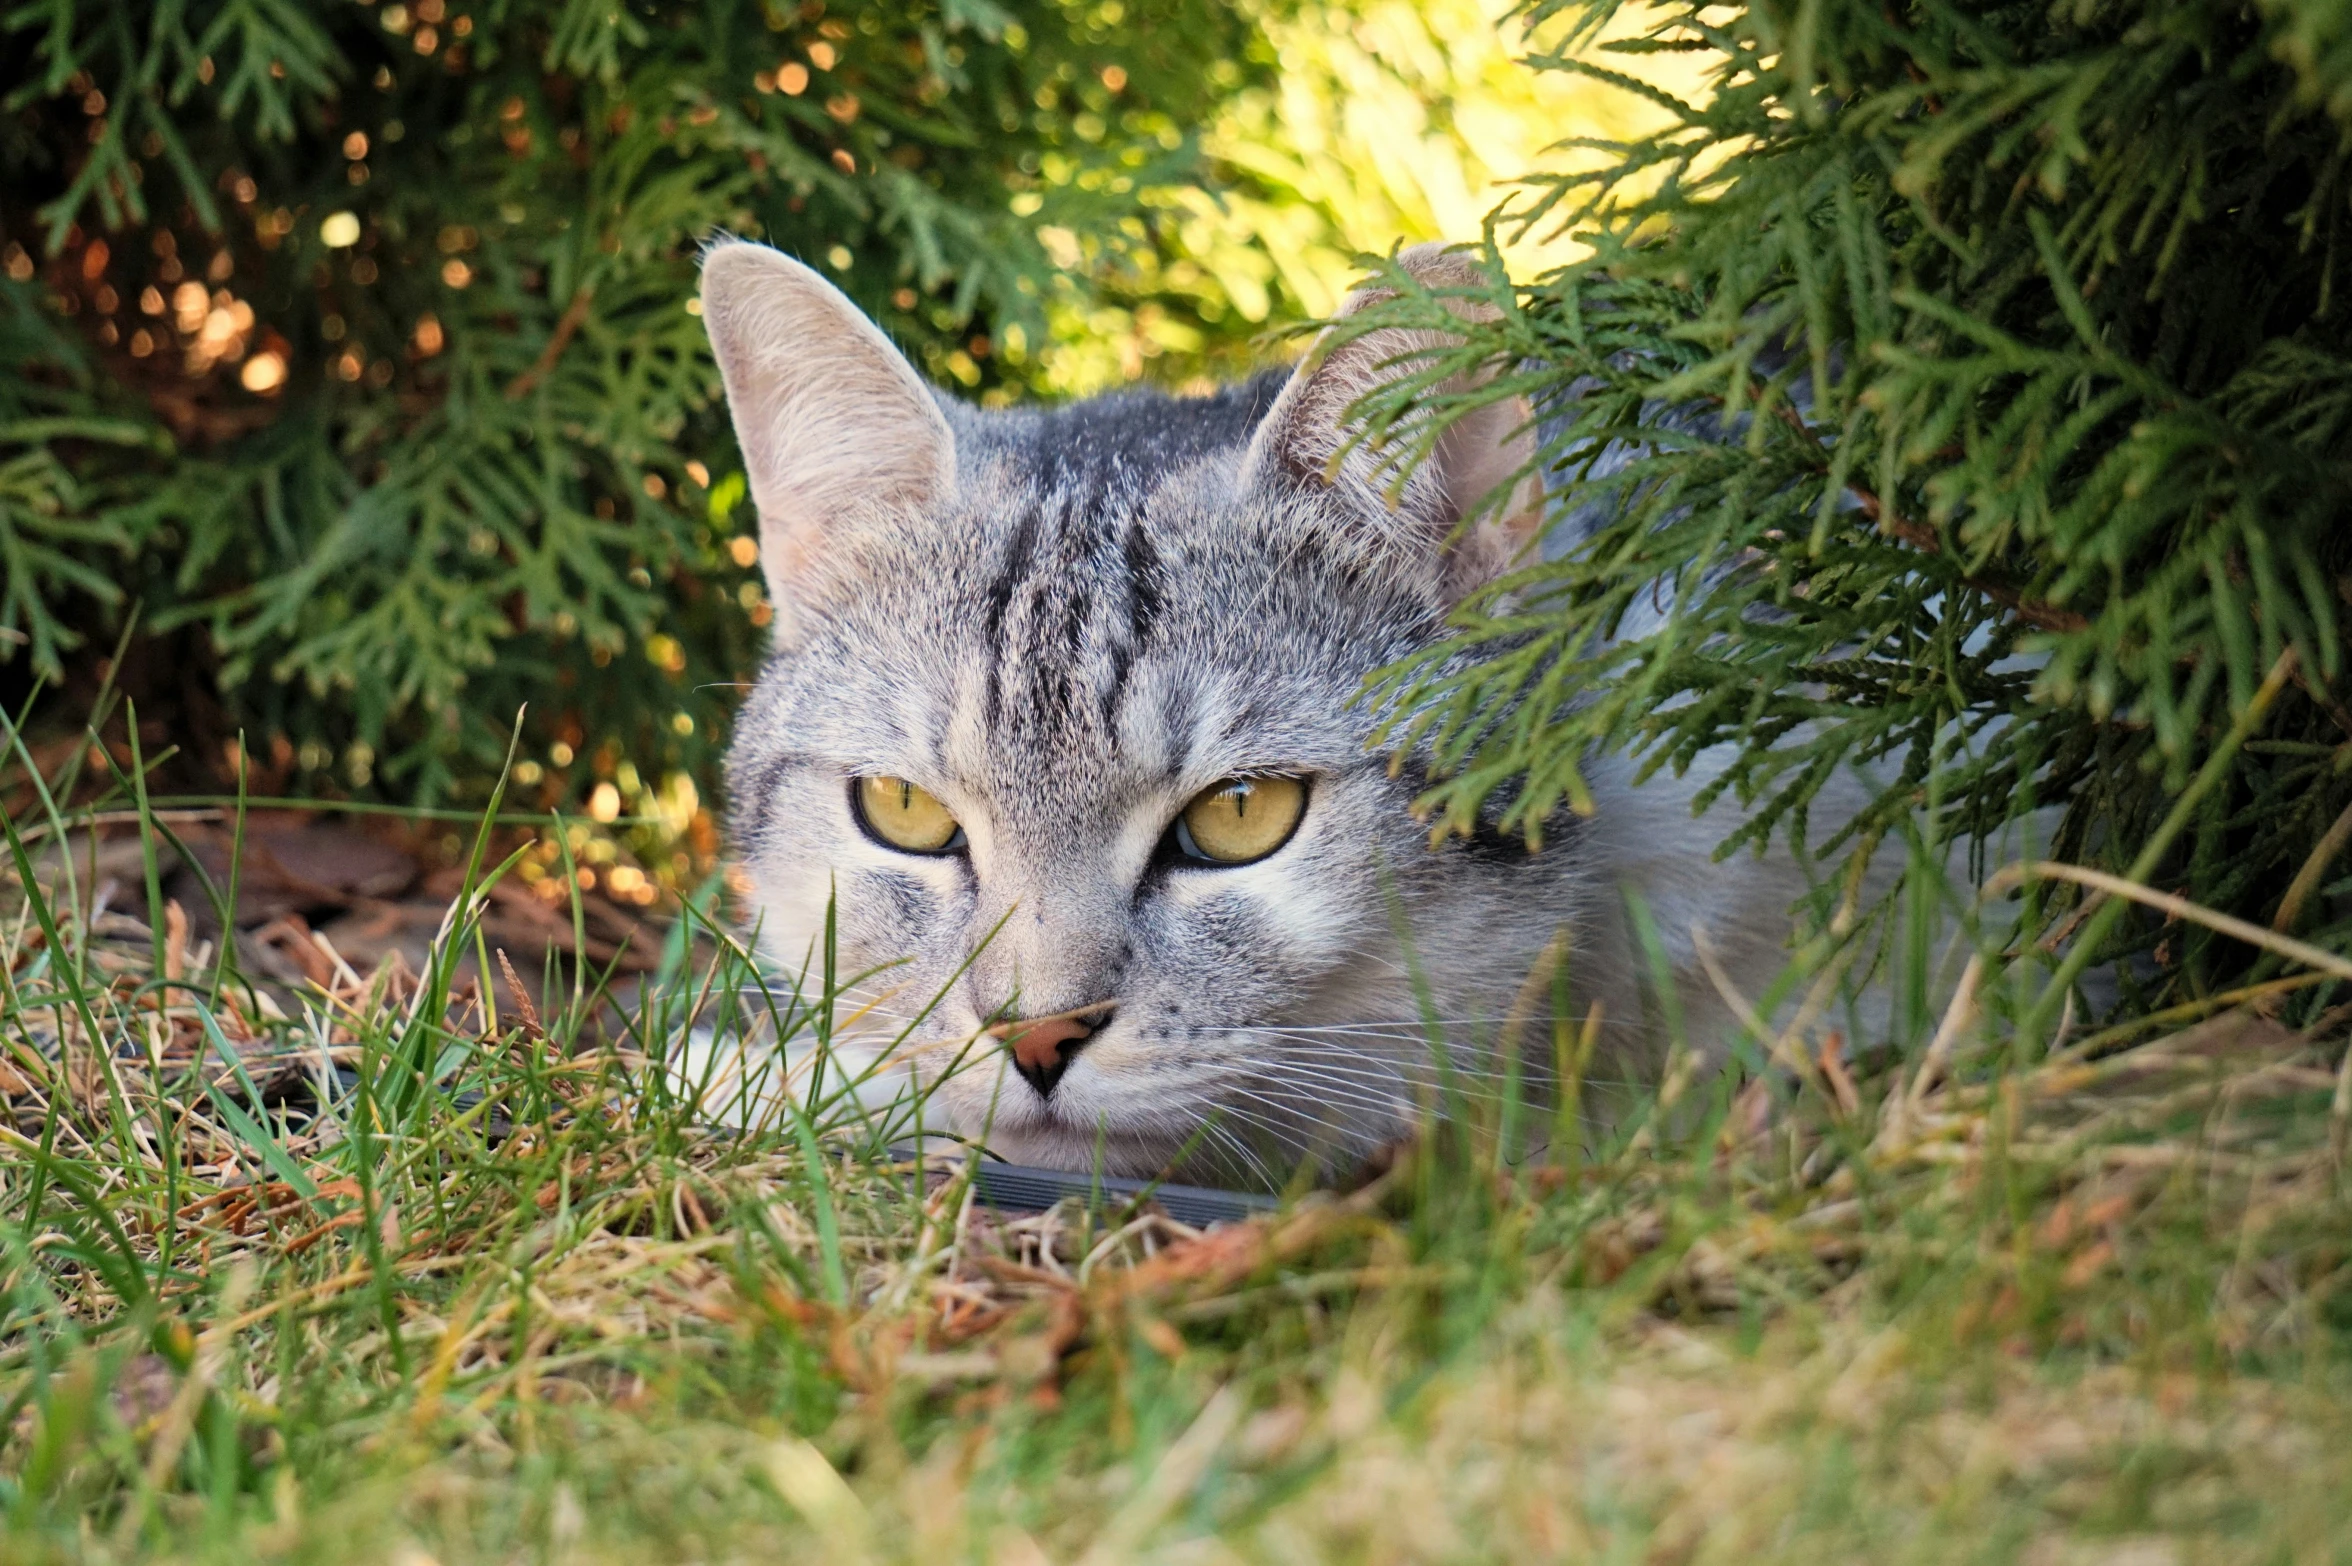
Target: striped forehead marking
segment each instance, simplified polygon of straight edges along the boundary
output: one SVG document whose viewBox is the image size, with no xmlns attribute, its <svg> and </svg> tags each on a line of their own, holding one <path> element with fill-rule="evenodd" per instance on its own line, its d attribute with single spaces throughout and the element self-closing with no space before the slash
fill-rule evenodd
<svg viewBox="0 0 2352 1566">
<path fill-rule="evenodd" d="M 1165 604 L 1164 570 L 1142 520 L 1144 497 L 1122 486 L 1036 497 L 1009 529 L 981 597 L 980 647 L 987 669 L 983 698 L 987 728 L 1016 747 L 1060 750 L 1075 745 L 1108 746 L 1135 659 L 1149 645 Z"/>
</svg>

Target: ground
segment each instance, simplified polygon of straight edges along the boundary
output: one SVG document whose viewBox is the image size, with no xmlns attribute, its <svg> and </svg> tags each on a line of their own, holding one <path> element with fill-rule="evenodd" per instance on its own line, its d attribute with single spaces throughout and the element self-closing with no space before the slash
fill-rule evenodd
<svg viewBox="0 0 2352 1566">
<path fill-rule="evenodd" d="M 1781 1066 L 1751 1076 L 1683 1073 L 1604 1132 L 1563 1114 L 1545 1159 L 1468 1101 L 1354 1190 L 1298 1193 L 1267 1219 L 1198 1233 L 1145 1209 L 1005 1216 L 977 1205 L 953 1160 L 904 1164 L 841 1100 L 754 1133 L 722 1132 L 649 1061 L 689 1020 L 722 1011 L 749 972 L 721 926 L 613 937 L 602 972 L 634 979 L 618 1006 L 588 968 L 541 961 L 510 981 L 495 935 L 525 893 L 484 888 L 521 862 L 470 839 L 441 893 L 457 910 L 436 941 L 357 965 L 329 941 L 261 986 L 243 982 L 166 892 L 165 835 L 130 824 L 111 892 L 38 874 L 0 899 L 5 1328 L 0 1330 L 0 1553 L 12 1560 L 626 1561 L 1644 1560 L 2352 1561 L 2352 1208 L 2344 1165 L 2352 1086 L 2340 1024 L 2298 1034 L 2246 1003 L 2073 1040 L 2030 1060 L 2005 1044 L 1991 983 L 1981 1021 L 1863 1071 L 1831 1035 L 1770 1040 Z M 770 1025 L 821 1040 L 825 997 L 783 997 Z M 15 850 L 34 868 L 42 834 L 17 821 Z"/>
</svg>

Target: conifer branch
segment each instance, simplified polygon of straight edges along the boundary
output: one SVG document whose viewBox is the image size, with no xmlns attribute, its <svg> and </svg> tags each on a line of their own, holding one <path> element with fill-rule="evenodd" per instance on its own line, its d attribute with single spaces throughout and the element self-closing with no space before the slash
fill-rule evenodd
<svg viewBox="0 0 2352 1566">
<path fill-rule="evenodd" d="M 1202 366 L 1240 361 L 1256 328 L 1210 275 L 1179 287 L 1161 259 L 1190 251 L 1162 196 L 1201 187 L 1213 165 L 1189 136 L 1272 73 L 1256 12 L 1217 0 L 1126 0 L 1122 27 L 1045 0 L 992 0 L 962 18 L 926 0 L 706 6 L 667 0 L 331 5 L 289 0 L 4 0 L 0 58 L 0 364 L 0 607 L 0 677 L 29 663 L 66 704 L 60 678 L 142 598 L 140 697 L 184 739 L 193 788 L 227 785 L 207 761 L 250 729 L 276 792 L 486 798 L 505 753 L 467 714 L 529 706 L 543 802 L 576 802 L 596 781 L 587 757 L 624 756 L 647 777 L 714 774 L 739 679 L 760 661 L 765 607 L 710 519 L 738 472 L 702 323 L 688 312 L 699 249 L 715 232 L 746 233 L 825 264 L 919 365 L 979 396 L 1039 393 L 1056 377 L 1052 310 L 1148 307 L 1197 332 Z M 1057 267 L 1035 234 L 1051 225 L 1088 235 L 1083 263 Z M 1039 177 L 1073 155 L 1086 178 Z"/>
<path fill-rule="evenodd" d="M 568 345 L 587 319 L 594 293 L 594 283 L 583 283 L 575 292 L 535 361 L 515 378 L 506 389 L 505 395 L 509 401 L 520 401 L 542 379 L 553 370 Z"/>
<path fill-rule="evenodd" d="M 2003 580 L 1979 574 L 1962 573 L 1960 583 L 2004 606 L 2028 623 L 2042 630 L 2064 633 L 2088 630 L 2092 622 L 2080 613 L 2028 598 L 2021 590 Z M 1884 533 L 1928 555 L 1943 554 L 1941 540 L 1933 528 L 1908 520 L 1885 506 L 1877 495 L 1859 482 L 1849 481 L 1846 488 L 1854 495 L 1864 514 Z"/>
<path fill-rule="evenodd" d="M 2352 469 L 2352 318 L 2329 310 L 2338 247 L 2312 238 L 2341 173 L 2352 56 L 2289 48 L 2290 11 L 2215 0 L 2122 0 L 2092 19 L 2031 9 L 1958 11 L 1896 0 L 1822 0 L 1805 12 L 1806 47 L 1789 48 L 1783 11 L 1694 0 L 1633 0 L 1644 36 L 1705 38 L 1720 50 L 1703 104 L 1666 139 L 1579 142 L 1605 162 L 1534 182 L 1528 210 L 1573 212 L 1590 254 L 1522 285 L 1492 256 L 1485 290 L 1500 312 L 1438 370 L 1507 366 L 1483 391 L 1540 407 L 1538 462 L 1569 480 L 1554 539 L 1516 576 L 1457 613 L 1457 641 L 1383 672 L 1373 692 L 1432 780 L 1421 804 L 1448 823 L 1537 824 L 1578 798 L 1592 757 L 1630 750 L 1645 768 L 1709 768 L 1700 806 L 1731 795 L 1746 805 L 1721 851 L 1799 839 L 1830 882 L 1854 886 L 1877 842 L 1996 840 L 2026 811 L 2064 810 L 2034 824 L 2037 849 L 2179 895 L 2251 928 L 2278 917 L 2279 889 L 2301 881 L 2293 913 L 2312 924 L 2352 819 L 2351 712 L 2332 692 L 2352 658 L 2352 554 L 2342 540 Z M 2136 952 L 2114 972 L 2135 1008 L 2233 991 L 2265 956 L 2109 899 L 2068 935 L 2067 970 L 2041 1008 L 2081 1004 L 2072 978 Z M 1625 19 L 1621 0 L 1529 0 L 1523 13 L 1585 31 Z M 1349 318 L 1352 330 L 1431 324 L 1402 300 Z M 2314 948 L 2352 953 L 2352 921 L 2330 902 Z M 1812 810 L 1825 785 L 1871 777 L 1869 799 Z M 2289 1003 L 2324 1017 L 2328 985 Z M 1902 511 L 1965 518 L 1965 536 Z M 1474 395 L 1438 393 L 1433 411 L 1460 411 Z"/>
<path fill-rule="evenodd" d="M 2001 604 L 2035 627 L 2054 632 L 2075 632 L 2087 629 L 2092 622 L 2077 612 L 2028 598 L 2018 587 L 1997 578 L 1965 573 L 1959 579 L 1964 585 Z M 1866 515 L 1883 533 L 1927 554 L 1942 555 L 1942 540 L 1933 528 L 1907 519 L 1885 505 L 1877 494 L 1858 480 L 1849 478 L 1845 486 Z M 1783 423 L 1815 445 L 1819 438 L 1793 408 L 1782 402 L 1776 410 Z"/>
</svg>

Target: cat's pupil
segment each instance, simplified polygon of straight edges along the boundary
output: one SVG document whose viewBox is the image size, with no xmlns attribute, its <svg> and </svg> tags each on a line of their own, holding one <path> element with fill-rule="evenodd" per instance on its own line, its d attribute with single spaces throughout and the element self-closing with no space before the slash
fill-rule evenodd
<svg viewBox="0 0 2352 1566">
<path fill-rule="evenodd" d="M 909 779 L 894 775 L 870 775 L 857 779 L 853 786 L 853 809 L 868 834 L 890 848 L 917 853 L 940 853 L 961 847 L 961 829 L 945 805 Z"/>
<path fill-rule="evenodd" d="M 1231 778 L 1200 793 L 1181 815 L 1176 833 L 1178 846 L 1192 858 L 1220 864 L 1251 863 L 1280 847 L 1300 820 L 1305 798 L 1304 786 L 1294 777 Z"/>
</svg>

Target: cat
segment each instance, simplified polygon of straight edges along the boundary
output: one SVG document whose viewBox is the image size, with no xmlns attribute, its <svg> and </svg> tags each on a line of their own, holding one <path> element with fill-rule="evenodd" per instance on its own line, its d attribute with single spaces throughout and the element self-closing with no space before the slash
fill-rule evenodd
<svg viewBox="0 0 2352 1566">
<path fill-rule="evenodd" d="M 1458 424 L 1408 473 L 1391 445 L 1350 440 L 1349 409 L 1405 356 L 1441 341 L 1392 331 L 1318 345 L 1301 364 L 1191 399 L 1132 390 L 1056 408 L 981 411 L 930 387 L 876 326 L 818 272 L 759 244 L 728 240 L 705 254 L 700 297 L 755 503 L 775 648 L 740 714 L 728 766 L 732 849 L 749 878 L 762 954 L 786 973 L 804 972 L 835 909 L 838 971 L 858 975 L 849 1042 L 978 1040 L 978 1064 L 936 1084 L 925 1114 L 1015 1162 L 1138 1176 L 1182 1168 L 1232 1182 L 1277 1183 L 1302 1161 L 1335 1170 L 1413 1126 L 1435 1087 L 1431 1026 L 1453 1042 L 1469 1091 L 1497 1091 L 1493 1047 L 1533 1010 L 1531 1073 L 1549 1061 L 1547 955 L 1564 936 L 1578 1017 L 1598 1001 L 1619 1061 L 1654 1066 L 1663 1036 L 1622 893 L 1635 888 L 1653 916 L 1691 1039 L 1726 1033 L 1723 988 L 1754 994 L 1787 963 L 1788 910 L 1807 883 L 1786 856 L 1712 858 L 1732 822 L 1692 817 L 1705 769 L 1632 787 L 1625 762 L 1594 763 L 1595 813 L 1553 822 L 1539 851 L 1491 833 L 1436 844 L 1412 811 L 1418 768 L 1367 748 L 1377 711 L 1357 697 L 1369 673 L 1444 637 L 1448 612 L 1538 542 L 1543 497 L 1524 479 L 1500 507 L 1479 503 L 1529 465 L 1527 410 L 1503 401 Z M 1424 246 L 1399 262 L 1432 286 L 1469 280 L 1464 257 Z M 936 1049 L 890 1069 L 937 1072 Z"/>
</svg>

